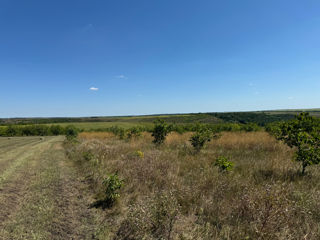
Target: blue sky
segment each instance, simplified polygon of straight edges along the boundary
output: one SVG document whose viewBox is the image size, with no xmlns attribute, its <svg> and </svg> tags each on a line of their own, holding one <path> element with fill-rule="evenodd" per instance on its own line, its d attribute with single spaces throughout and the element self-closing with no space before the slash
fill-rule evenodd
<svg viewBox="0 0 320 240">
<path fill-rule="evenodd" d="M 253 0 L 228 0 L 224 1 L 206 0 L 85 0 L 26 1 L 8 0 L 0 0 L 0 117 L 65 116 L 97 116 L 166 113 L 233 111 L 298 108 L 320 108 L 320 0 L 271 0 L 267 1 Z"/>
</svg>

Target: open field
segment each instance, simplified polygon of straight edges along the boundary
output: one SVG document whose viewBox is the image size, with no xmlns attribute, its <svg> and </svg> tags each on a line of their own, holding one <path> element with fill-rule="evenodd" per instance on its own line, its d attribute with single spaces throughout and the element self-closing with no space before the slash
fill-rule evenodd
<svg viewBox="0 0 320 240">
<path fill-rule="evenodd" d="M 141 136 L 123 140 L 109 132 L 83 132 L 79 134 L 77 141 L 64 142 L 64 137 L 24 137 L 0 138 L 0 239 L 158 239 L 176 240 L 199 239 L 234 239 L 238 240 L 249 239 L 306 239 L 315 240 L 320 238 L 320 179 L 319 166 L 309 166 L 305 176 L 300 175 L 301 165 L 292 161 L 294 150 L 279 142 L 264 131 L 252 132 L 236 132 L 223 132 L 220 138 L 210 142 L 198 153 L 194 152 L 189 141 L 192 132 L 181 134 L 171 132 L 162 146 L 153 145 L 151 134 L 144 132 Z M 105 196 L 106 186 L 102 183 L 111 175 L 117 175 L 124 185 L 119 192 L 120 196 L 113 206 L 101 205 Z M 215 164 L 217 157 L 225 157 L 235 165 L 229 172 L 221 171 Z"/>
<path fill-rule="evenodd" d="M 59 123 L 58 125 L 65 127 L 69 125 L 72 125 L 76 127 L 77 128 L 82 129 L 87 131 L 89 130 L 93 130 L 109 128 L 113 126 L 116 126 L 121 127 L 125 129 L 136 126 L 152 126 L 152 123 L 146 123 L 124 122 L 73 122 L 69 123 Z M 45 124 L 48 125 L 52 125 L 50 124 Z"/>
<path fill-rule="evenodd" d="M 66 160 L 62 143 L 65 137 L 59 136 L 57 137 L 28 137 L 0 138 L 0 239 L 91 239 L 95 232 L 95 216 L 98 216 L 93 209 L 88 209 L 88 206 L 92 200 L 85 194 L 87 187 L 81 182 L 73 168 Z"/>
<path fill-rule="evenodd" d="M 270 123 L 291 120 L 296 115 L 303 111 L 309 112 L 313 116 L 320 117 L 320 113 L 319 109 L 311 109 L 307 110 L 287 110 L 271 111 L 245 112 L 205 113 L 175 114 L 151 115 L 112 117 L 92 117 L 70 118 L 22 118 L 0 119 L 0 136 L 14 136 L 5 134 L 8 125 L 14 125 L 18 127 L 22 127 L 31 126 L 35 124 L 44 127 L 56 126 L 58 125 L 64 128 L 71 125 L 83 131 L 109 131 L 111 127 L 119 127 L 125 130 L 134 127 L 141 127 L 149 129 L 153 124 L 154 121 L 160 119 L 165 120 L 167 123 L 177 125 L 186 125 L 202 123 L 203 124 L 217 125 L 222 124 L 249 124 L 253 123 L 261 127 L 265 127 Z M 52 136 L 56 134 L 48 134 Z M 28 136 L 30 134 L 24 134 Z"/>
<path fill-rule="evenodd" d="M 86 176 L 98 202 L 104 194 L 104 187 L 102 183 L 108 174 L 117 174 L 125 183 L 120 192 L 120 197 L 116 205 L 104 210 L 105 217 L 99 226 L 100 239 L 265 239 L 320 239 L 320 216 L 318 210 L 320 206 L 320 181 L 319 166 L 310 166 L 305 176 L 300 176 L 301 165 L 292 161 L 294 151 L 276 140 L 264 131 L 247 133 L 243 132 L 233 132 L 223 133 L 220 139 L 212 141 L 199 153 L 195 154 L 188 140 L 192 133 L 179 134 L 171 133 L 163 146 L 156 148 L 149 133 L 144 133 L 142 137 L 130 140 L 120 140 L 110 133 L 80 133 L 80 144 L 65 145 L 68 157 L 78 165 L 79 171 Z M 229 172 L 220 171 L 214 164 L 218 156 L 224 156 L 234 163 L 234 169 Z"/>
</svg>

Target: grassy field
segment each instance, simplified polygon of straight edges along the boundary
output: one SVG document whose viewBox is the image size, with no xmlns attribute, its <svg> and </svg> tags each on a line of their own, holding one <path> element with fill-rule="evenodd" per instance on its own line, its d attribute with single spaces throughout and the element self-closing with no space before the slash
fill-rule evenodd
<svg viewBox="0 0 320 240">
<path fill-rule="evenodd" d="M 139 123 L 133 122 L 72 122 L 70 123 L 58 123 L 59 126 L 65 127 L 69 125 L 72 125 L 80 129 L 87 130 L 93 130 L 109 128 L 113 126 L 116 126 L 121 127 L 125 129 L 136 126 L 152 126 L 152 123 L 144 122 L 137 122 Z M 48 125 L 52 125 L 50 124 L 45 124 Z"/>
<path fill-rule="evenodd" d="M 0 138 L 0 239 L 81 239 L 91 239 L 95 232 L 96 223 L 94 218 L 99 215 L 93 209 L 88 209 L 88 206 L 93 200 L 85 194 L 87 187 L 79 180 L 75 170 L 66 160 L 64 151 L 62 144 L 64 137 L 42 137 Z"/>
<path fill-rule="evenodd" d="M 300 165 L 292 161 L 294 151 L 276 140 L 265 132 L 234 132 L 224 133 L 221 138 L 212 142 L 198 154 L 194 153 L 188 140 L 191 133 L 182 134 L 170 133 L 164 146 L 156 147 L 152 142 L 152 137 L 146 133 L 140 138 L 131 140 L 119 140 L 110 133 L 80 133 L 80 143 L 75 145 L 65 145 L 68 157 L 76 163 L 80 172 L 85 175 L 98 202 L 104 194 L 103 180 L 109 174 L 117 174 L 125 183 L 120 192 L 120 198 L 116 205 L 103 211 L 105 217 L 99 226 L 99 239 L 262 239 L 320 239 L 320 218 L 319 211 L 320 195 L 319 191 L 320 177 L 318 166 L 309 167 L 305 176 L 299 175 Z M 224 156 L 234 163 L 234 169 L 229 172 L 220 171 L 214 164 L 218 156 Z"/>
<path fill-rule="evenodd" d="M 126 129 L 139 126 L 149 128 L 153 125 L 154 121 L 158 119 L 164 119 L 168 124 L 186 125 L 202 123 L 207 124 L 214 125 L 227 123 L 246 124 L 254 123 L 261 127 L 265 127 L 270 123 L 290 120 L 294 118 L 294 116 L 304 110 L 280 110 L 278 111 L 242 112 L 208 113 L 173 114 L 153 115 L 132 116 L 112 117 L 90 117 L 68 118 L 23 118 L 1 119 L 0 120 L 0 136 L 6 136 L 6 134 L 1 134 L 6 131 L 6 126 L 12 124 L 20 127 L 36 124 L 43 124 L 47 126 L 55 125 L 59 125 L 62 127 L 72 125 L 84 131 L 107 131 L 108 128 L 115 126 Z M 309 112 L 313 116 L 320 117 L 320 113 L 319 109 L 310 109 L 305 111 Z"/>
<path fill-rule="evenodd" d="M 301 165 L 292 161 L 294 150 L 279 142 L 264 131 L 256 132 L 224 132 L 220 138 L 211 142 L 199 153 L 194 152 L 189 140 L 192 133 L 179 134 L 174 132 L 170 133 L 163 146 L 153 145 L 151 133 L 143 133 L 141 137 L 122 140 L 110 133 L 104 132 L 81 132 L 76 142 L 64 142 L 64 137 L 24 137 L 0 138 L 0 239 L 169 239 L 185 240 L 190 239 L 240 239 L 306 239 L 315 240 L 320 238 L 320 215 L 318 210 L 320 206 L 320 179 L 319 166 L 310 166 L 304 176 L 300 175 Z M 123 187 L 119 190 L 120 197 L 113 206 L 100 205 L 105 196 L 106 187 L 103 183 L 111 175 L 116 174 L 123 182 Z M 235 165 L 230 172 L 221 171 L 215 164 L 217 157 L 225 157 Z"/>
</svg>

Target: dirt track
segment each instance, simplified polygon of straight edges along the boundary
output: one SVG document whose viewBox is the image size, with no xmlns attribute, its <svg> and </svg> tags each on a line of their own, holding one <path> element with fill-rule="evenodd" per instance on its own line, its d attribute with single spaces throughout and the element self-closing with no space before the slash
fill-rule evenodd
<svg viewBox="0 0 320 240">
<path fill-rule="evenodd" d="M 85 192 L 86 186 L 78 177 L 76 172 L 66 159 L 62 145 L 63 137 L 45 137 L 43 140 L 38 137 L 27 137 L 23 138 L 0 138 L 0 239 L 94 239 L 95 227 L 94 218 L 96 210 L 87 208 L 92 201 Z"/>
</svg>

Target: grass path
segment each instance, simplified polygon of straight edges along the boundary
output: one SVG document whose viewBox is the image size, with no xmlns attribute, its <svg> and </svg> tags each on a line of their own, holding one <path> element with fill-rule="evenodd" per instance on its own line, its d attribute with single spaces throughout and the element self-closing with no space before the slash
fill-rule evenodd
<svg viewBox="0 0 320 240">
<path fill-rule="evenodd" d="M 66 161 L 64 151 L 61 145 L 63 140 L 63 137 L 51 137 L 35 144 L 28 144 L 17 147 L 15 158 L 0 175 L 0 239 L 94 239 L 95 229 L 95 221 L 96 209 L 89 209 L 88 206 L 92 201 L 86 193 L 86 185 L 79 180 L 77 173 L 70 164 Z M 1 158 L 1 162 L 6 160 L 5 157 L 12 158 L 14 154 L 10 151 L 6 154 L 0 154 Z M 29 141 L 27 137 L 25 141 Z"/>
</svg>

